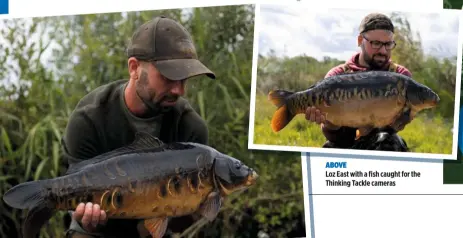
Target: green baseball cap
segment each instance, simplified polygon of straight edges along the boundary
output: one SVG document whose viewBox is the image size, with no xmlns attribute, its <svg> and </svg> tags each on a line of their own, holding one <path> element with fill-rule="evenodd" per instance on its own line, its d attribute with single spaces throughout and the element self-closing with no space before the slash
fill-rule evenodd
<svg viewBox="0 0 463 238">
<path fill-rule="evenodd" d="M 162 75 L 171 80 L 181 80 L 200 75 L 205 75 L 212 79 L 216 78 L 215 74 L 202 63 L 198 59 L 195 47 L 191 36 L 184 27 L 177 22 L 164 16 L 160 16 L 143 24 L 135 31 L 127 48 L 127 56 L 136 58 L 140 60 L 148 61 L 152 62 Z"/>
</svg>

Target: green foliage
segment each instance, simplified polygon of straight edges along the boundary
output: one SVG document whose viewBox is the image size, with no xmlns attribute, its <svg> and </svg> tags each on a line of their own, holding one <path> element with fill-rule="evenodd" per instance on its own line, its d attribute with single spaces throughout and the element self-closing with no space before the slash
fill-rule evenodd
<svg viewBox="0 0 463 238">
<path fill-rule="evenodd" d="M 303 203 L 300 153 L 280 153 L 247 150 L 247 143 L 254 21 L 254 6 L 224 6 L 191 9 L 191 11 L 167 10 L 23 19 L 5 20 L 6 28 L 0 29 L 5 44 L 0 45 L 1 110 L 0 159 L 0 195 L 16 184 L 27 181 L 50 178 L 61 175 L 66 168 L 61 157 L 62 150 L 60 140 L 70 114 L 80 98 L 98 86 L 119 79 L 128 78 L 127 61 L 125 54 L 126 45 L 136 27 L 157 15 L 165 15 L 180 21 L 192 33 L 200 59 L 217 74 L 218 79 L 214 81 L 204 77 L 189 80 L 186 97 L 208 123 L 210 134 L 210 144 L 220 150 L 238 158 L 256 169 L 260 176 L 259 183 L 252 189 L 241 194 L 230 197 L 225 204 L 219 218 L 211 224 L 200 222 L 189 229 L 191 236 L 206 235 L 245 237 L 256 237 L 259 230 L 266 231 L 272 237 L 305 236 L 303 218 L 304 210 Z M 10 208 L 1 201 L 0 206 L 0 237 L 16 237 L 25 213 Z M 41 232 L 41 237 L 63 237 L 64 228 L 62 212 L 55 215 Z"/>
<path fill-rule="evenodd" d="M 395 38 L 397 45 L 392 56 L 392 60 L 408 68 L 412 73 L 415 80 L 428 86 L 440 95 L 441 101 L 437 108 L 420 112 L 418 117 L 399 134 L 404 137 L 410 148 L 414 152 L 451 154 L 452 148 L 452 132 L 454 112 L 456 76 L 456 57 L 448 59 L 441 60 L 425 54 L 422 49 L 420 36 L 415 36 L 412 32 L 408 20 L 395 12 L 390 18 L 395 22 L 396 30 Z M 323 78 L 330 69 L 344 62 L 337 59 L 326 58 L 321 61 L 309 56 L 303 55 L 290 58 L 278 58 L 272 52 L 266 56 L 260 55 L 257 74 L 257 82 L 254 143 L 270 145 L 321 147 L 326 140 L 321 132 L 320 127 L 313 123 L 309 123 L 302 115 L 294 118 L 282 131 L 275 133 L 271 130 L 270 122 L 276 108 L 271 102 L 267 100 L 266 95 L 270 90 L 278 88 L 293 91 L 302 91 Z"/>
<path fill-rule="evenodd" d="M 455 9 L 460 10 L 462 9 L 463 1 L 461 0 L 443 0 L 443 8 L 446 9 Z"/>
</svg>

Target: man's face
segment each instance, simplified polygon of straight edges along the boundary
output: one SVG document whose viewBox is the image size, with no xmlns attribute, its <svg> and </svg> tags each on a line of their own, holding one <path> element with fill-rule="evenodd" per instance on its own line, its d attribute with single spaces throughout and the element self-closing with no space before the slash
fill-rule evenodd
<svg viewBox="0 0 463 238">
<path fill-rule="evenodd" d="M 138 80 L 136 82 L 136 90 L 139 96 L 156 107 L 167 107 L 174 106 L 180 96 L 183 96 L 185 91 L 185 80 L 180 80 L 176 81 L 170 80 L 166 78 L 155 68 L 153 64 L 149 63 L 144 63 L 140 68 Z"/>
<path fill-rule="evenodd" d="M 391 56 L 391 51 L 395 46 L 393 39 L 393 33 L 389 31 L 383 30 L 372 30 L 359 35 L 359 44 L 362 50 L 362 55 L 368 65 L 373 69 L 380 69 L 384 67 L 388 62 Z"/>
</svg>

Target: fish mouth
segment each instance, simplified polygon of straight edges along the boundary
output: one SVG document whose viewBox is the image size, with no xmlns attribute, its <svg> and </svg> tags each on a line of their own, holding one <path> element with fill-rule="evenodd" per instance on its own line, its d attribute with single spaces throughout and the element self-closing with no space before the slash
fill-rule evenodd
<svg viewBox="0 0 463 238">
<path fill-rule="evenodd" d="M 222 183 L 224 182 L 219 178 L 218 182 L 218 186 L 220 186 L 222 193 L 222 194 L 227 195 L 238 191 L 242 191 L 246 190 L 251 186 L 255 184 L 259 176 L 256 172 L 252 170 L 240 183 L 234 186 L 228 186 Z"/>
<path fill-rule="evenodd" d="M 250 186 L 254 185 L 257 181 L 257 180 L 259 177 L 259 176 L 256 171 L 253 170 L 247 177 L 245 184 L 246 186 Z"/>
<path fill-rule="evenodd" d="M 440 102 L 439 98 L 436 99 L 429 102 L 429 107 L 432 108 L 438 106 L 439 102 Z"/>
<path fill-rule="evenodd" d="M 434 105 L 437 106 L 440 102 L 440 97 L 436 96 L 436 99 L 434 101 Z"/>
</svg>

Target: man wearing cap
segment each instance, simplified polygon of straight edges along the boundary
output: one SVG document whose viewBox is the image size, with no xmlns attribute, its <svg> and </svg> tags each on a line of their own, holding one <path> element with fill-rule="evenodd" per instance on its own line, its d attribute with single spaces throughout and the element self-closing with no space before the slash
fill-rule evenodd
<svg viewBox="0 0 463 238">
<path fill-rule="evenodd" d="M 352 72 L 372 70 L 387 71 L 396 72 L 411 77 L 411 72 L 403 66 L 391 61 L 391 51 L 395 48 L 396 44 L 393 39 L 394 35 L 394 27 L 392 22 L 388 17 L 383 14 L 377 13 L 371 13 L 364 18 L 361 22 L 357 39 L 357 43 L 361 50 L 344 63 L 333 68 L 326 74 L 325 78 L 331 76 Z M 322 132 L 328 141 L 324 145 L 325 148 L 344 148 L 378 150 L 409 151 L 404 140 L 395 133 L 389 133 L 374 131 L 367 136 L 362 137 L 358 140 L 355 140 L 357 128 L 341 127 L 334 126 L 324 119 L 324 115 L 317 109 L 313 107 L 309 107 L 306 111 L 306 119 L 321 125 Z"/>
<path fill-rule="evenodd" d="M 184 93 L 186 80 L 192 77 L 202 75 L 215 79 L 215 75 L 197 59 L 196 51 L 190 35 L 183 26 L 171 19 L 160 16 L 140 26 L 134 33 L 127 50 L 129 80 L 118 80 L 97 88 L 82 98 L 71 115 L 62 142 L 65 155 L 70 165 L 127 145 L 133 142 L 136 132 L 143 131 L 161 139 L 165 143 L 180 141 L 196 142 L 203 144 L 208 144 L 208 131 L 205 121 L 199 116 L 182 96 Z M 107 220 L 107 216 L 98 205 L 89 203 L 81 203 L 73 213 L 70 227 L 67 233 L 67 237 L 139 237 L 149 235 L 137 220 Z M 176 225 L 188 226 L 192 222 L 191 218 L 187 217 Z M 172 221 L 169 225 L 176 223 Z"/>
</svg>

